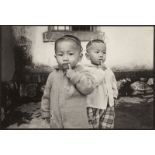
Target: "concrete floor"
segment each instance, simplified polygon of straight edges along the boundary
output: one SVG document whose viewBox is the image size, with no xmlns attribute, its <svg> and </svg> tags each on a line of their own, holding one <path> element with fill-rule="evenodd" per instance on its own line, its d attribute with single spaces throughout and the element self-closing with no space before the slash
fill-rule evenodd
<svg viewBox="0 0 155 155">
<path fill-rule="evenodd" d="M 151 94 L 152 95 L 148 95 L 136 97 L 123 97 L 119 98 L 118 103 L 116 107 L 115 129 L 151 129 L 153 126 L 153 95 Z M 21 105 L 11 114 L 8 121 L 8 125 L 5 127 L 8 129 L 22 129 L 49 128 L 48 124 L 47 124 L 41 119 L 40 108 L 40 102 L 30 102 Z"/>
</svg>

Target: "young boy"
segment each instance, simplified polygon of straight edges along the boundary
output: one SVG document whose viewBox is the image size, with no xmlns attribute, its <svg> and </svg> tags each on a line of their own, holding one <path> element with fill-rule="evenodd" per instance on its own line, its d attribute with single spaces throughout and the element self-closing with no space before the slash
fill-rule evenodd
<svg viewBox="0 0 155 155">
<path fill-rule="evenodd" d="M 47 80 L 44 92 L 41 103 L 42 118 L 50 122 L 50 127 L 53 128 L 91 128 L 88 122 L 86 108 L 86 95 L 92 92 L 96 85 L 93 76 L 87 71 L 85 71 L 83 67 L 77 64 L 82 58 L 82 48 L 80 40 L 78 38 L 71 35 L 66 35 L 56 40 L 55 45 L 55 57 L 57 61 L 58 65 L 54 70 L 49 76 Z"/>
<path fill-rule="evenodd" d="M 115 114 L 114 107 L 115 101 L 118 95 L 118 93 L 116 81 L 115 77 L 111 69 L 107 68 L 104 63 L 106 59 L 106 44 L 101 40 L 97 39 L 89 42 L 88 43 L 86 47 L 86 57 L 91 61 L 91 65 L 87 67 L 87 69 L 96 80 L 97 83 L 98 81 L 98 85 L 91 94 L 87 96 L 87 112 L 89 123 L 93 128 L 107 129 L 111 129 L 114 128 L 114 122 Z"/>
</svg>

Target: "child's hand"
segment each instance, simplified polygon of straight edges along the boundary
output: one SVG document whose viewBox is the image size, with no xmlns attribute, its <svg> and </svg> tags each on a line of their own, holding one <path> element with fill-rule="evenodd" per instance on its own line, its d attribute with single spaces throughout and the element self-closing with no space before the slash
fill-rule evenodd
<svg viewBox="0 0 155 155">
<path fill-rule="evenodd" d="M 74 71 L 73 72 L 72 68 L 70 64 L 68 64 L 68 68 L 66 72 L 66 76 L 69 78 L 70 78 Z"/>
<path fill-rule="evenodd" d="M 100 67 L 102 67 L 103 63 L 101 59 L 100 62 Z"/>
<path fill-rule="evenodd" d="M 69 63 L 68 66 L 69 70 L 72 69 L 71 65 Z"/>
<path fill-rule="evenodd" d="M 102 60 L 101 59 L 99 67 L 103 70 L 106 70 L 107 68 L 105 64 L 104 64 Z"/>
</svg>

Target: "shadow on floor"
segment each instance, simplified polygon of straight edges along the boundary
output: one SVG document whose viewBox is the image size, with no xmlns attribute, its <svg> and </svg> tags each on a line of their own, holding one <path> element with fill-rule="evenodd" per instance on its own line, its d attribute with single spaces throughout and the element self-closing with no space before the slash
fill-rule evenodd
<svg viewBox="0 0 155 155">
<path fill-rule="evenodd" d="M 153 95 L 149 95 L 149 96 L 126 97 L 121 97 L 118 101 L 118 103 L 115 109 L 116 114 L 115 121 L 115 129 L 152 129 L 153 127 Z M 12 129 L 17 129 L 22 128 L 27 129 L 32 128 L 36 129 L 37 128 L 49 128 L 49 126 L 43 122 L 41 118 L 40 109 L 40 102 L 29 102 L 27 103 L 21 104 L 14 112 L 10 113 L 6 119 L 5 123 L 3 123 L 3 128 Z"/>
</svg>

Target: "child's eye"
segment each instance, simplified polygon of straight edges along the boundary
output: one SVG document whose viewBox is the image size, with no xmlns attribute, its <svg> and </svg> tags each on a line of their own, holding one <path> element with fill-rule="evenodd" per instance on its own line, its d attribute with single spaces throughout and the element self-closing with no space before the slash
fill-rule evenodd
<svg viewBox="0 0 155 155">
<path fill-rule="evenodd" d="M 106 51 L 102 51 L 103 54 L 106 54 Z"/>
<path fill-rule="evenodd" d="M 59 53 L 61 54 L 56 54 L 59 56 L 63 56 L 63 54 Z"/>
<path fill-rule="evenodd" d="M 74 53 L 69 53 L 69 55 L 74 55 Z"/>
</svg>

